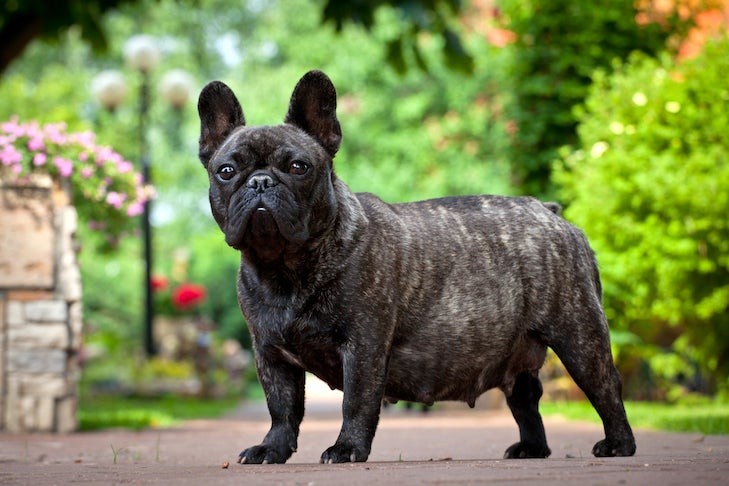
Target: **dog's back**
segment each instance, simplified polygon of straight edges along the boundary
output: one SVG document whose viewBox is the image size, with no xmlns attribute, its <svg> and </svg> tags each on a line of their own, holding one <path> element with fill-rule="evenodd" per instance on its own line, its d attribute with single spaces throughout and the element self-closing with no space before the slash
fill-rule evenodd
<svg viewBox="0 0 729 486">
<path fill-rule="evenodd" d="M 427 402 L 451 399 L 473 402 L 485 389 L 500 387 L 508 391 L 518 373 L 540 369 L 544 358 L 545 344 L 542 335 L 571 335 L 571 322 L 564 314 L 588 301 L 593 308 L 590 312 L 601 315 L 599 281 L 593 254 L 581 232 L 536 199 L 493 196 L 453 197 L 410 203 L 388 205 L 371 195 L 359 194 L 359 198 L 370 221 L 369 232 L 376 243 L 371 246 L 374 278 L 386 280 L 390 276 L 400 283 L 397 300 L 389 396 Z M 399 262 L 396 266 L 377 268 L 378 255 L 389 253 L 382 261 Z M 596 319 L 593 325 L 607 332 L 604 319 Z"/>
</svg>

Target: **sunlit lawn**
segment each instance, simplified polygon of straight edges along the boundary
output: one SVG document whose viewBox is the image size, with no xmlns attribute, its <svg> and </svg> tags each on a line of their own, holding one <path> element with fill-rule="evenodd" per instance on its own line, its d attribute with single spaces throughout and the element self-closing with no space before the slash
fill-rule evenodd
<svg viewBox="0 0 729 486">
<path fill-rule="evenodd" d="M 137 430 L 150 427 L 169 427 L 180 421 L 199 418 L 216 418 L 235 408 L 241 397 L 231 397 L 220 399 L 204 399 L 170 395 L 157 398 L 106 396 L 82 399 L 80 403 L 79 418 L 81 430 L 92 430 L 119 427 Z M 672 404 L 657 402 L 626 402 L 625 406 L 631 425 L 636 428 L 647 428 L 677 432 L 689 432 L 707 434 L 729 434 L 729 403 L 707 402 L 684 404 Z M 553 415 L 572 420 L 583 420 L 599 423 L 601 419 L 587 401 L 563 402 L 542 401 L 539 410 L 546 416 Z M 259 386 L 250 386 L 246 394 L 247 400 L 263 400 L 263 394 Z"/>
<path fill-rule="evenodd" d="M 625 407 L 630 423 L 635 428 L 639 427 L 678 432 L 693 432 L 705 434 L 729 434 L 729 404 L 710 402 L 705 403 L 673 404 L 654 402 L 626 402 Z M 588 402 L 541 402 L 540 411 L 545 415 L 559 415 L 569 419 L 575 419 L 599 422 L 599 417 L 592 407 Z"/>
<path fill-rule="evenodd" d="M 234 408 L 240 402 L 240 398 L 205 399 L 172 395 L 153 398 L 129 397 L 122 397 L 109 395 L 90 398 L 82 398 L 79 407 L 79 426 L 81 430 L 93 430 L 118 427 L 137 430 L 153 427 L 169 427 L 180 421 L 201 418 L 215 418 Z"/>
</svg>

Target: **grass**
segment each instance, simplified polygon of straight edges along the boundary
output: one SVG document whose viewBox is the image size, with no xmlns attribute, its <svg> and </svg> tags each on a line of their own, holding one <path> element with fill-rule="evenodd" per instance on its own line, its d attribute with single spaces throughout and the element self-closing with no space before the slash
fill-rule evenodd
<svg viewBox="0 0 729 486">
<path fill-rule="evenodd" d="M 205 399 L 170 395 L 157 398 L 123 397 L 113 395 L 87 396 L 82 395 L 79 407 L 80 430 L 95 430 L 107 428 L 125 428 L 137 430 L 148 428 L 160 428 L 169 427 L 184 420 L 203 418 L 215 418 L 234 408 L 241 398 Z M 701 401 L 689 403 L 670 404 L 659 402 L 625 402 L 626 411 L 632 426 L 677 432 L 689 432 L 710 435 L 729 434 L 729 404 L 711 401 Z M 587 401 L 567 402 L 540 402 L 542 415 L 558 415 L 571 420 L 584 420 L 600 424 L 600 419 L 591 405 Z M 264 399 L 260 387 L 252 386 L 247 391 L 247 398 L 251 400 Z"/>
<path fill-rule="evenodd" d="M 204 399 L 171 395 L 154 398 L 132 397 L 124 397 L 109 395 L 84 397 L 80 400 L 78 417 L 80 429 L 85 431 L 109 428 L 126 428 L 136 430 L 147 428 L 162 428 L 171 426 L 183 420 L 203 418 L 215 418 L 234 408 L 239 402 L 240 398 Z"/>
<path fill-rule="evenodd" d="M 629 421 L 633 427 L 647 428 L 677 432 L 691 432 L 709 435 L 729 434 L 729 404 L 713 402 L 709 402 L 678 404 L 672 404 L 657 402 L 626 402 L 625 406 Z M 543 415 L 558 415 L 568 419 L 589 421 L 599 423 L 600 419 L 592 407 L 588 402 L 542 402 L 539 407 Z"/>
</svg>

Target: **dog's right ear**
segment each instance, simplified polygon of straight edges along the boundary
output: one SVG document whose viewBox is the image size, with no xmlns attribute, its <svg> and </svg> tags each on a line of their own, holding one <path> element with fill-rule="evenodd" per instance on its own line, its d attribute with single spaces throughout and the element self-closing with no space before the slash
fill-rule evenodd
<svg viewBox="0 0 729 486">
<path fill-rule="evenodd" d="M 240 104 L 231 89 L 225 84 L 219 81 L 212 81 L 205 86 L 201 92 L 198 103 L 198 111 L 201 123 L 201 129 L 199 143 L 199 159 L 206 168 L 210 159 L 217 148 L 221 145 L 234 129 L 245 124 L 245 118 Z"/>
</svg>

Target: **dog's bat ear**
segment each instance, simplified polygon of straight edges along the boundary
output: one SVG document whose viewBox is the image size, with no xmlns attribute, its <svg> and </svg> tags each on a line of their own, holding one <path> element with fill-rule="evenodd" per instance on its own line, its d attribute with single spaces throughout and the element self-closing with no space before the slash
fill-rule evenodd
<svg viewBox="0 0 729 486">
<path fill-rule="evenodd" d="M 201 92 L 198 103 L 198 111 L 201 123 L 201 129 L 199 143 L 199 159 L 206 168 L 212 155 L 234 129 L 245 124 L 245 118 L 240 104 L 231 89 L 225 84 L 219 81 L 212 81 L 205 86 Z"/>
<path fill-rule="evenodd" d="M 299 81 L 294 89 L 290 102 L 288 112 L 285 118 L 285 123 L 291 124 L 300 128 L 317 140 L 333 158 L 340 146 L 342 135 L 341 128 L 336 115 L 336 108 L 337 104 L 335 88 L 328 76 L 321 71 L 313 70 L 305 74 Z"/>
</svg>

